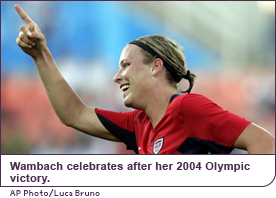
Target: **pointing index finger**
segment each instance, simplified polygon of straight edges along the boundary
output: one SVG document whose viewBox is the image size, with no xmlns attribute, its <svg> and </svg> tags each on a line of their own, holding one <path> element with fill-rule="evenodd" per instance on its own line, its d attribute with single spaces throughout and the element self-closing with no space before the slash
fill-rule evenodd
<svg viewBox="0 0 276 198">
<path fill-rule="evenodd" d="M 14 5 L 15 8 L 18 13 L 24 22 L 28 23 L 33 22 L 32 20 L 25 12 L 20 6 L 16 4 L 17 5 Z"/>
</svg>

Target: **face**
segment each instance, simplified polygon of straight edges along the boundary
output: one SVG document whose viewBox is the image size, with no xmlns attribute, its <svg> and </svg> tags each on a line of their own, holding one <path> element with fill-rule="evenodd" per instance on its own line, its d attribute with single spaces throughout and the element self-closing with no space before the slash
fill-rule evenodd
<svg viewBox="0 0 276 198">
<path fill-rule="evenodd" d="M 150 78 L 151 80 L 150 64 L 146 66 L 143 62 L 143 58 L 140 47 L 135 45 L 131 44 L 125 47 L 121 54 L 119 64 L 119 70 L 115 76 L 114 81 L 119 84 L 121 90 L 122 90 L 124 101 L 125 106 L 130 107 L 137 109 L 143 109 L 143 105 L 145 102 L 148 93 L 150 93 Z"/>
</svg>

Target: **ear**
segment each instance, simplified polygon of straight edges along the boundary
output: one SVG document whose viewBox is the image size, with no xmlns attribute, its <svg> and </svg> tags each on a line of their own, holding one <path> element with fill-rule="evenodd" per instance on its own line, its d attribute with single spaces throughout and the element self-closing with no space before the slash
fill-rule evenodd
<svg viewBox="0 0 276 198">
<path fill-rule="evenodd" d="M 161 74 L 162 69 L 163 65 L 163 61 L 159 58 L 156 58 L 153 62 L 151 69 L 152 75 L 155 76 L 159 74 Z"/>
</svg>

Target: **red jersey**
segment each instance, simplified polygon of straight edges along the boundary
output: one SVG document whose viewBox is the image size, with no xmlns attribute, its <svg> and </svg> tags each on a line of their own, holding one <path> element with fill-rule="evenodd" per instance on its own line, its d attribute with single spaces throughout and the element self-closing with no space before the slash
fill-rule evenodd
<svg viewBox="0 0 276 198">
<path fill-rule="evenodd" d="M 113 134 L 126 144 L 128 149 L 131 149 L 140 154 L 199 154 L 216 153 L 220 154 L 229 153 L 233 150 L 232 146 L 237 138 L 241 133 L 251 122 L 228 111 L 224 110 L 216 104 L 202 95 L 196 94 L 189 94 L 177 95 L 172 96 L 164 115 L 157 125 L 153 128 L 149 118 L 145 112 L 140 110 L 136 110 L 128 112 L 117 112 L 98 109 L 95 109 L 99 119 L 109 132 Z"/>
</svg>

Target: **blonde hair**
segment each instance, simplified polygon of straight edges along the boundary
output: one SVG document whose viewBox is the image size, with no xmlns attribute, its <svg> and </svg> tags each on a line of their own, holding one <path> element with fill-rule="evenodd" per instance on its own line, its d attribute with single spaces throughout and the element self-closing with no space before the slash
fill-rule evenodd
<svg viewBox="0 0 276 198">
<path fill-rule="evenodd" d="M 139 38 L 134 41 L 130 42 L 130 44 L 135 44 L 141 47 L 142 53 L 144 57 L 143 63 L 147 64 L 151 63 L 157 57 L 162 59 L 166 70 L 166 76 L 170 85 L 176 87 L 176 84 L 179 83 L 182 78 L 189 80 L 190 85 L 189 89 L 182 93 L 190 92 L 193 86 L 196 75 L 187 70 L 186 63 L 186 59 L 183 48 L 167 37 L 162 35 L 150 35 L 148 36 L 144 36 Z"/>
</svg>

